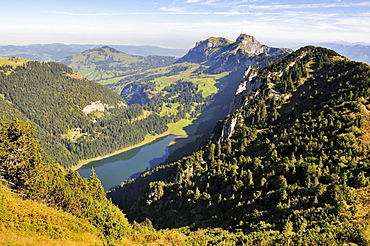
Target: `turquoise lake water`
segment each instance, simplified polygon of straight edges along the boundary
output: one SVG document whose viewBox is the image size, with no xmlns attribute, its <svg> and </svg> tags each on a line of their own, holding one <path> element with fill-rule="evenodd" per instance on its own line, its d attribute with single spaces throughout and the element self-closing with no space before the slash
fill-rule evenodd
<svg viewBox="0 0 370 246">
<path fill-rule="evenodd" d="M 166 159 L 169 154 L 168 149 L 169 144 L 179 136 L 174 135 L 170 135 L 158 139 L 146 145 L 129 150 L 104 159 L 91 162 L 83 166 L 77 170 L 82 177 L 86 178 L 90 177 L 91 169 L 94 168 L 106 191 L 118 185 L 122 182 L 138 176 L 147 169 L 150 169 L 158 165 Z"/>
</svg>

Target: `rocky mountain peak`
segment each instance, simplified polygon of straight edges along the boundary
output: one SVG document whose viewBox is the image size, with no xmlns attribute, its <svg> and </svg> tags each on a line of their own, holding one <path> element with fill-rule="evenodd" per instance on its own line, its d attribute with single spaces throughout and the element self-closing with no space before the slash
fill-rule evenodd
<svg viewBox="0 0 370 246">
<path fill-rule="evenodd" d="M 233 43 L 233 41 L 231 41 L 225 38 L 219 37 L 211 37 L 207 39 L 202 41 L 196 42 L 196 43 L 195 47 L 190 50 L 189 52 L 202 53 L 206 53 L 214 51 L 215 49 L 219 49 L 223 47 L 225 47 Z"/>
<path fill-rule="evenodd" d="M 99 47 L 92 50 L 102 51 L 105 52 L 103 51 L 108 51 L 112 53 L 123 53 L 109 46 L 101 46 L 103 47 Z"/>
<path fill-rule="evenodd" d="M 253 43 L 260 44 L 260 42 L 253 36 L 245 34 L 240 34 L 240 35 L 236 40 L 237 43 Z"/>
<path fill-rule="evenodd" d="M 292 51 L 280 48 L 273 48 L 262 44 L 253 36 L 245 34 L 241 34 L 235 41 L 231 41 L 225 38 L 219 37 L 211 37 L 205 40 L 196 43 L 194 48 L 190 49 L 188 53 L 177 61 L 177 63 L 188 62 L 200 63 L 204 65 L 210 66 L 209 71 L 219 71 L 234 70 L 240 67 L 244 68 L 250 65 L 266 66 L 268 64 L 263 64 L 255 56 L 262 54 L 269 56 L 275 56 L 287 54 Z"/>
<path fill-rule="evenodd" d="M 211 37 L 207 39 L 196 43 L 196 47 L 202 47 L 203 49 L 206 48 L 212 48 L 220 46 L 224 46 L 229 44 L 233 42 L 225 38 L 219 37 Z"/>
<path fill-rule="evenodd" d="M 288 50 L 286 49 L 269 47 L 269 46 L 262 44 L 253 36 L 245 34 L 240 34 L 240 35 L 236 40 L 234 44 L 235 49 L 240 52 L 250 55 L 257 55 L 261 54 L 272 55 L 277 55 L 282 54 Z"/>
</svg>

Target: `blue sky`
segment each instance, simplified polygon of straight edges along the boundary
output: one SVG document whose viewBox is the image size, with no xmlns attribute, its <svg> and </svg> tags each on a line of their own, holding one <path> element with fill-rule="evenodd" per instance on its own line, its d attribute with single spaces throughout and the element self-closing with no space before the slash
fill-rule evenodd
<svg viewBox="0 0 370 246">
<path fill-rule="evenodd" d="M 74 44 L 116 44 L 155 45 L 163 47 L 188 49 L 193 47 L 196 42 L 212 36 L 227 38 L 234 41 L 241 32 L 255 36 L 262 43 L 275 46 L 286 47 L 315 42 L 341 41 L 370 43 L 370 1 L 354 0 L 277 0 L 273 1 L 259 0 L 154 0 L 59 0 L 14 0 L 10 1 L 0 0 L 1 6 L 0 45 L 12 44 L 59 43 Z"/>
</svg>

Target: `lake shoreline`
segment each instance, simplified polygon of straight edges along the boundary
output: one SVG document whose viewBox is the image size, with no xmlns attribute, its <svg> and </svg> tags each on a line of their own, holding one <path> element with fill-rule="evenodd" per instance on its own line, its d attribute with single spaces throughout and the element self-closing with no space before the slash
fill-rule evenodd
<svg viewBox="0 0 370 246">
<path fill-rule="evenodd" d="M 131 150 L 138 147 L 141 147 L 152 142 L 153 142 L 158 139 L 164 137 L 171 135 L 175 135 L 177 136 L 174 140 L 181 138 L 186 138 L 189 136 L 187 135 L 182 135 L 171 131 L 167 131 L 163 133 L 158 135 L 152 136 L 149 135 L 145 137 L 144 141 L 134 145 L 121 149 L 109 154 L 102 156 L 100 156 L 85 160 L 81 160 L 77 165 L 72 167 L 71 170 L 77 171 L 77 170 L 91 162 L 108 158 L 115 155 Z M 168 146 L 171 146 L 174 142 L 173 140 Z"/>
</svg>

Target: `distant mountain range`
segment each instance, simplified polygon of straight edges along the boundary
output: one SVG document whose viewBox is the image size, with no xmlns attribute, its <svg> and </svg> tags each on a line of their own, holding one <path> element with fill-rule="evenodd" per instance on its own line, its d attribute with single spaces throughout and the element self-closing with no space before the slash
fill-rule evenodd
<svg viewBox="0 0 370 246">
<path fill-rule="evenodd" d="M 68 44 L 54 43 L 52 44 L 40 44 L 26 45 L 22 46 L 12 45 L 0 46 L 0 57 L 20 57 L 26 59 L 41 61 L 55 61 L 61 59 L 79 52 L 98 47 L 105 46 L 101 44 L 89 44 L 85 45 L 75 44 Z M 175 49 L 163 48 L 155 46 L 114 45 L 110 46 L 122 52 L 133 55 L 147 56 L 151 55 L 166 56 L 171 56 L 178 57 L 183 56 L 186 52 L 186 50 L 180 49 Z"/>
<path fill-rule="evenodd" d="M 354 44 L 334 43 L 319 43 L 314 45 L 319 46 L 320 46 L 334 50 L 340 54 L 347 57 L 348 58 L 355 61 L 365 62 L 369 64 L 370 64 L 370 45 Z"/>
<path fill-rule="evenodd" d="M 0 46 L 0 57 L 20 57 L 26 59 L 42 61 L 56 61 L 79 52 L 99 47 L 106 46 L 102 44 L 88 44 L 84 45 L 80 44 L 70 44 L 55 43 L 51 44 L 43 44 L 21 45 L 4 45 Z M 337 42 L 327 42 L 325 43 L 311 43 L 314 45 L 332 49 L 341 54 L 353 60 L 370 63 L 370 44 Z M 187 53 L 187 50 L 181 49 L 173 49 L 147 45 L 146 46 L 124 45 L 107 45 L 110 47 L 122 52 L 132 55 L 147 56 L 152 55 L 182 57 Z M 232 41 L 224 39 L 223 45 L 231 45 Z M 198 42 L 196 46 L 198 46 Z"/>
</svg>

